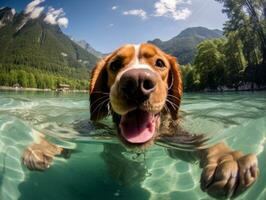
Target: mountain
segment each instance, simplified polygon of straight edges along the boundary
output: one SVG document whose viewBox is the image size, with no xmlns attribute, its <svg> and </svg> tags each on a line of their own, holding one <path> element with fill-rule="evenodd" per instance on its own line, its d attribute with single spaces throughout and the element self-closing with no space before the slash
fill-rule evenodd
<svg viewBox="0 0 266 200">
<path fill-rule="evenodd" d="M 91 45 L 84 40 L 78 40 L 72 39 L 74 42 L 87 51 L 91 54 L 97 57 L 98 58 L 102 58 L 103 56 L 103 54 L 98 51 L 97 51 L 92 47 L 91 46 Z"/>
<path fill-rule="evenodd" d="M 214 29 L 213 31 L 219 35 L 223 36 L 223 31 L 222 31 L 218 29 Z"/>
<path fill-rule="evenodd" d="M 12 70 L 22 70 L 29 72 L 38 70 L 41 72 L 53 75 L 59 77 L 65 77 L 78 80 L 83 79 L 83 80 L 87 79 L 91 68 L 96 64 L 98 57 L 82 48 L 74 42 L 67 36 L 63 33 L 58 25 L 53 25 L 49 24 L 44 21 L 46 14 L 42 13 L 39 17 L 33 19 L 28 15 L 23 12 L 16 14 L 12 8 L 2 8 L 0 11 L 0 45 L 1 49 L 0 54 L 0 66 L 2 66 L 2 70 L 8 72 Z"/>
<path fill-rule="evenodd" d="M 0 11 L 0 28 L 5 26 L 7 24 L 11 22 L 12 22 L 13 19 L 15 15 L 15 10 L 11 8 L 7 7 L 3 7 L 5 8 L 1 8 Z"/>
<path fill-rule="evenodd" d="M 169 40 L 165 41 L 159 40 L 161 39 L 156 39 L 148 42 L 156 45 L 162 49 L 164 51 L 178 58 L 180 64 L 184 64 L 193 63 L 196 53 L 196 48 L 198 44 L 204 40 L 209 39 L 211 39 L 223 37 L 223 32 L 217 29 L 213 30 L 208 29 L 203 27 L 191 27 L 193 28 L 188 28 L 183 31 L 178 35 Z"/>
</svg>

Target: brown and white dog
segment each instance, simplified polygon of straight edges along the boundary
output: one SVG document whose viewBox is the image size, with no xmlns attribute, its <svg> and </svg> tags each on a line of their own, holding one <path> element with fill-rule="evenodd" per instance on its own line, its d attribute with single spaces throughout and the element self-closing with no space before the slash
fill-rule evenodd
<svg viewBox="0 0 266 200">
<path fill-rule="evenodd" d="M 179 134 L 185 135 L 180 128 L 178 122 L 179 117 L 178 114 L 182 93 L 182 83 L 180 70 L 175 58 L 165 53 L 155 46 L 150 44 L 133 45 L 129 44 L 118 49 L 98 63 L 92 73 L 90 84 L 90 104 L 91 120 L 96 121 L 100 120 L 109 115 L 112 115 L 114 123 L 117 128 L 117 134 L 122 143 L 129 148 L 136 148 L 141 149 L 146 148 L 161 138 L 167 136 L 168 139 Z M 200 162 L 200 166 L 203 170 L 201 178 L 201 188 L 213 197 L 230 197 L 239 195 L 255 182 L 259 172 L 258 169 L 256 156 L 252 154 L 244 155 L 238 151 L 234 151 L 229 148 L 222 142 L 206 149 L 199 149 L 190 155 L 191 158 L 197 158 Z M 27 149 L 23 156 L 23 162 L 31 169 L 37 169 L 42 170 L 50 166 L 53 156 L 61 154 L 64 150 L 48 142 L 43 137 L 38 144 L 34 144 Z M 176 150 L 168 150 L 171 157 L 182 159 L 184 153 Z"/>
<path fill-rule="evenodd" d="M 93 70 L 90 86 L 91 120 L 95 121 L 100 120 L 108 115 L 112 111 L 113 119 L 118 129 L 118 134 L 123 143 L 129 146 L 145 147 L 154 142 L 155 138 L 161 133 L 158 130 L 160 126 L 160 116 L 162 112 L 169 111 L 173 120 L 177 120 L 179 107 L 182 93 L 182 81 L 178 65 L 173 58 L 153 46 L 149 44 L 144 44 L 140 45 L 126 45 L 120 48 L 100 62 Z"/>
</svg>

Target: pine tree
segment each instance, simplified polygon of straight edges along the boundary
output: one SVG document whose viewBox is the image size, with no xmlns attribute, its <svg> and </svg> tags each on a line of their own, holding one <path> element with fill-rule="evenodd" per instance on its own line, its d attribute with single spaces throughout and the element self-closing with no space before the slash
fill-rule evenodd
<svg viewBox="0 0 266 200">
<path fill-rule="evenodd" d="M 37 88 L 37 84 L 35 78 L 35 76 L 31 73 L 29 73 L 28 76 L 29 83 L 29 87 L 33 88 Z"/>
</svg>

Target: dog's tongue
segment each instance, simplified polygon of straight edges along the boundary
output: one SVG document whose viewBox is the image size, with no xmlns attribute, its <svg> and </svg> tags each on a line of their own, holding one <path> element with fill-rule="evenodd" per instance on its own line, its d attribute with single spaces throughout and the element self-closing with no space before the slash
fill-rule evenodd
<svg viewBox="0 0 266 200">
<path fill-rule="evenodd" d="M 134 144 L 144 143 L 148 141 L 154 136 L 155 132 L 155 116 L 149 113 L 138 109 L 128 113 L 121 118 L 120 126 L 121 134 L 124 139 L 130 143 L 136 143 Z"/>
</svg>

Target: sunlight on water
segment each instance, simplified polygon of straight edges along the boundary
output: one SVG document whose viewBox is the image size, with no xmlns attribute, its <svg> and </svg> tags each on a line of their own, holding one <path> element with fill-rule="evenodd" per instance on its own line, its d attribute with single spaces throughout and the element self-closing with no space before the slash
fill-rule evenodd
<svg viewBox="0 0 266 200">
<path fill-rule="evenodd" d="M 87 94 L 66 94 L 60 95 L 53 93 L 0 92 L 0 171 L 1 175 L 0 184 L 0 199 L 19 199 L 23 200 L 36 199 L 141 199 L 212 199 L 200 190 L 199 183 L 201 171 L 197 163 L 191 164 L 170 158 L 164 148 L 155 146 L 143 154 L 138 155 L 126 151 L 119 145 L 110 118 L 95 125 L 89 122 L 89 103 Z M 202 133 L 209 136 L 209 145 L 226 138 L 229 145 L 246 153 L 257 153 L 261 169 L 265 169 L 266 115 L 266 92 L 243 93 L 207 94 L 186 94 L 181 108 L 183 112 L 182 126 L 191 133 L 197 134 Z M 73 149 L 70 159 L 56 158 L 52 167 L 44 172 L 32 172 L 26 169 L 21 163 L 21 156 L 25 147 L 37 139 L 38 132 L 47 135 L 49 140 L 66 148 Z M 237 199 L 266 199 L 266 170 L 261 170 L 260 177 L 253 187 Z M 113 155 L 112 160 L 108 155 Z"/>
</svg>

